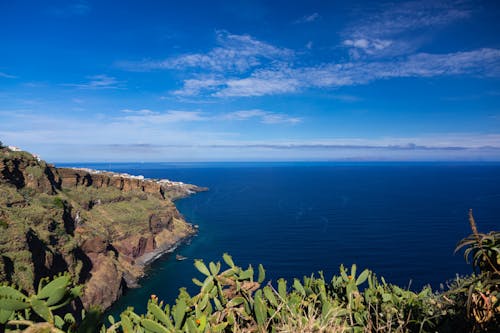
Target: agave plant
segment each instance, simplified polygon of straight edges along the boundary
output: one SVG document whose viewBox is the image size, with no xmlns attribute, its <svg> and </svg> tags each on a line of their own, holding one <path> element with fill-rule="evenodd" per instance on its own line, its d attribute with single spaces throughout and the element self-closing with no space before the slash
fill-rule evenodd
<svg viewBox="0 0 500 333">
<path fill-rule="evenodd" d="M 491 272 L 500 277 L 500 232 L 494 231 L 490 232 L 487 234 L 479 233 L 471 209 L 469 212 L 469 222 L 473 233 L 459 242 L 454 252 L 456 252 L 465 247 L 464 256 L 467 262 L 469 263 L 469 257 L 473 256 L 471 263 L 474 269 L 483 272 Z"/>
<path fill-rule="evenodd" d="M 500 232 L 493 231 L 487 234 L 479 232 L 471 210 L 469 210 L 469 222 L 473 233 L 460 241 L 457 245 L 455 252 L 465 247 L 464 257 L 469 264 L 469 257 L 472 257 L 471 263 L 475 271 L 479 273 L 478 275 L 466 280 L 461 287 L 451 291 L 453 293 L 461 293 L 467 295 L 466 302 L 466 313 L 469 319 L 473 320 L 472 331 L 487 331 L 500 325 Z"/>
</svg>

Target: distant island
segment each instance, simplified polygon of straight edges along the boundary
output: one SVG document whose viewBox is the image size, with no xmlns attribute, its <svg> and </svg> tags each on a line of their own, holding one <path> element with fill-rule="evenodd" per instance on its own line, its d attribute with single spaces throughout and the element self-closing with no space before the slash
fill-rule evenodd
<svg viewBox="0 0 500 333">
<path fill-rule="evenodd" d="M 173 250 L 176 246 L 196 233 L 196 227 L 186 222 L 174 205 L 173 200 L 207 189 L 193 185 L 163 179 L 159 180 L 149 179 L 139 176 L 80 168 L 58 168 L 43 161 L 39 156 L 11 147 L 0 147 L 0 282 L 14 283 L 29 292 L 33 292 L 41 278 L 69 270 L 74 280 L 85 285 L 81 299 L 84 309 L 94 304 L 105 310 L 121 296 L 125 289 L 137 286 L 137 281 L 144 273 L 144 266 L 165 253 Z"/>
</svg>

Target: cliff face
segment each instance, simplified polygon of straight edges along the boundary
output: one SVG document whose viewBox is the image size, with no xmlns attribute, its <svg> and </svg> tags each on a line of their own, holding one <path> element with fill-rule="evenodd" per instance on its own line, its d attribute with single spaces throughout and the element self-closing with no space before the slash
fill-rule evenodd
<svg viewBox="0 0 500 333">
<path fill-rule="evenodd" d="M 25 152 L 14 152 L 4 148 L 0 150 L 0 281 L 15 282 L 27 290 L 33 290 L 41 277 L 69 270 L 80 282 L 85 284 L 83 306 L 98 305 L 106 309 L 122 294 L 125 288 L 135 286 L 138 278 L 142 276 L 145 264 L 175 246 L 179 242 L 195 233 L 195 228 L 185 222 L 171 200 L 203 190 L 193 185 L 171 182 L 166 180 L 158 181 L 107 172 L 97 172 L 83 169 L 55 168 Z"/>
</svg>

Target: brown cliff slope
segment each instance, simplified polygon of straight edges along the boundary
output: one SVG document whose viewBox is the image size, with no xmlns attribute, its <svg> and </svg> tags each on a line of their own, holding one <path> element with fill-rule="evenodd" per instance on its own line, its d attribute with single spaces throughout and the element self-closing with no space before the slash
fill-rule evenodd
<svg viewBox="0 0 500 333">
<path fill-rule="evenodd" d="M 27 152 L 12 151 L 7 148 L 0 148 L 0 281 L 14 282 L 27 290 L 32 290 L 41 277 L 69 270 L 84 286 L 83 306 L 98 305 L 106 309 L 121 295 L 126 287 L 133 287 L 144 272 L 144 265 L 195 233 L 195 228 L 184 220 L 171 200 L 203 190 L 193 185 L 163 180 L 151 180 L 128 175 L 82 169 L 57 168 L 42 161 Z"/>
</svg>

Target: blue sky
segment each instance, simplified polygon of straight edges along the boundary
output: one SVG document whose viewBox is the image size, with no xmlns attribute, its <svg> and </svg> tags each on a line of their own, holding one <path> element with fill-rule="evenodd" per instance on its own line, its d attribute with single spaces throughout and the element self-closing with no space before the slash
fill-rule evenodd
<svg viewBox="0 0 500 333">
<path fill-rule="evenodd" d="M 0 141 L 37 153 L 52 162 L 99 161 L 269 161 L 321 160 L 420 161 L 500 161 L 500 5 L 493 1 L 271 1 L 25 1 L 0 1 Z"/>
</svg>

